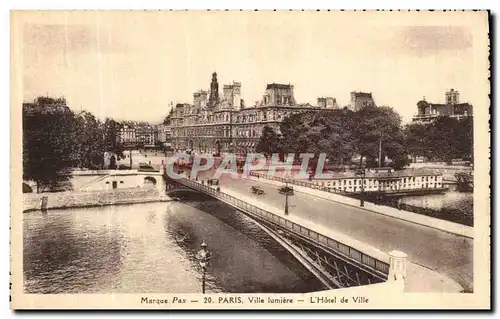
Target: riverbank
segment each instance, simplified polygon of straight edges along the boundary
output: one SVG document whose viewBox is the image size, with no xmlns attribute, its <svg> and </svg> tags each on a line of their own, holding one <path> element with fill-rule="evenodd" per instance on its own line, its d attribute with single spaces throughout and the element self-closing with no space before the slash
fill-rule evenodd
<svg viewBox="0 0 500 319">
<path fill-rule="evenodd" d="M 46 196 L 47 200 L 46 209 L 83 208 L 84 207 L 96 207 L 114 205 L 123 205 L 143 203 L 161 202 L 170 201 L 170 197 L 159 193 L 156 188 L 132 188 L 130 189 L 119 189 L 100 191 L 74 192 L 69 191 L 65 192 L 51 193 L 27 193 L 23 194 L 23 212 L 37 211 L 41 209 L 42 198 Z"/>
</svg>

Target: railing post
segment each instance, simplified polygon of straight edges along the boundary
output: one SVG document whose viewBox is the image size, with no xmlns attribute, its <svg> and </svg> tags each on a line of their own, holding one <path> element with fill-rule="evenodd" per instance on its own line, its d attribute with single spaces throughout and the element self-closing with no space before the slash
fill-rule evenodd
<svg viewBox="0 0 500 319">
<path fill-rule="evenodd" d="M 40 203 L 41 210 L 42 212 L 46 212 L 47 210 L 48 198 L 47 196 L 43 196 L 41 199 L 41 205 Z"/>
<path fill-rule="evenodd" d="M 388 280 L 391 281 L 401 280 L 405 280 L 407 273 L 407 254 L 401 251 L 394 250 L 389 253 L 390 258 L 389 261 L 389 273 Z"/>
</svg>

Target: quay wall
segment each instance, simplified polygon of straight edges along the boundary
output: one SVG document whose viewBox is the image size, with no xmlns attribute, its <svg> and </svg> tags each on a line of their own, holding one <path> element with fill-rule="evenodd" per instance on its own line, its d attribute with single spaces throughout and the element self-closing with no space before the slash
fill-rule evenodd
<svg viewBox="0 0 500 319">
<path fill-rule="evenodd" d="M 99 191 L 75 192 L 41 193 L 27 193 L 23 194 L 23 212 L 36 211 L 41 209 L 42 198 L 47 196 L 47 209 L 69 208 L 90 207 L 113 205 L 132 204 L 154 202 L 171 201 L 170 197 L 163 194 L 155 188 L 139 188 L 135 189 L 119 189 Z"/>
</svg>

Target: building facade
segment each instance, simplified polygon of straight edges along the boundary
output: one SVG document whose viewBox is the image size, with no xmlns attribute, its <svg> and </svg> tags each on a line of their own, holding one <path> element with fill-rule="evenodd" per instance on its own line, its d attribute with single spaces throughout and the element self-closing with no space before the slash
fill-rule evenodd
<svg viewBox="0 0 500 319">
<path fill-rule="evenodd" d="M 137 143 L 136 132 L 135 128 L 131 125 L 126 125 L 126 124 L 121 127 L 118 135 L 120 143 L 125 144 L 133 144 Z"/>
<path fill-rule="evenodd" d="M 392 193 L 409 192 L 407 193 L 431 190 L 439 190 L 444 189 L 443 178 L 442 173 L 425 170 L 409 170 L 397 171 L 379 172 L 376 170 L 368 170 L 365 174 L 364 178 L 351 172 L 342 174 L 336 172 L 331 178 L 325 179 L 312 179 L 312 183 L 320 187 L 330 188 L 338 191 L 360 193 L 362 190 L 367 193 L 374 192 Z"/>
<path fill-rule="evenodd" d="M 325 108 L 327 108 L 338 109 L 339 107 L 335 98 L 331 97 L 318 97 L 317 99 L 317 103 L 318 107 Z"/>
<path fill-rule="evenodd" d="M 413 122 L 421 123 L 425 124 L 430 123 L 440 116 L 446 116 L 458 119 L 462 119 L 464 118 L 473 116 L 473 106 L 468 103 L 460 103 L 459 96 L 459 92 L 452 89 L 445 93 L 445 103 L 443 104 L 430 103 L 425 100 L 425 98 L 417 103 L 417 114 L 413 118 Z"/>
<path fill-rule="evenodd" d="M 351 98 L 349 108 L 354 111 L 357 111 L 365 107 L 376 107 L 375 101 L 374 101 L 372 93 L 360 92 L 351 92 Z"/>
<path fill-rule="evenodd" d="M 151 147 L 155 146 L 156 140 L 156 131 L 154 127 L 152 125 L 144 123 L 139 124 L 135 126 L 136 135 L 136 139 L 138 144 L 146 147 Z"/>
<path fill-rule="evenodd" d="M 193 94 L 193 104 L 180 103 L 171 109 L 169 114 L 172 142 L 172 147 L 177 151 L 191 151 L 214 154 L 233 152 L 240 154 L 254 151 L 265 125 L 269 126 L 279 133 L 279 125 L 286 116 L 307 111 L 318 111 L 327 107 L 315 107 L 308 104 L 297 104 L 294 97 L 294 86 L 289 84 L 268 84 L 261 100 L 251 106 L 247 107 L 241 97 L 241 83 L 237 82 L 223 86 L 222 96 L 219 96 L 217 74 L 213 73 L 209 91 L 199 91 Z"/>
</svg>

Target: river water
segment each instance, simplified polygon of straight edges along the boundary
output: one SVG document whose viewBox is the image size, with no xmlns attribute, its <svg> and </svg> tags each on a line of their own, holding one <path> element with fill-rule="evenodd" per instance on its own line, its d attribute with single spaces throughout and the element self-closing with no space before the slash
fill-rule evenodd
<svg viewBox="0 0 500 319">
<path fill-rule="evenodd" d="M 438 210 L 442 208 L 455 209 L 459 210 L 465 213 L 472 214 L 473 212 L 473 192 L 460 192 L 451 190 L 443 194 L 435 194 L 419 196 L 409 196 L 401 197 L 401 202 L 412 205 L 427 208 Z"/>
<path fill-rule="evenodd" d="M 285 250 L 248 217 L 224 204 L 199 195 L 194 199 L 186 196 L 181 202 L 156 203 L 96 208 L 54 210 L 44 214 L 38 212 L 24 213 L 24 288 L 26 293 L 201 293 L 201 269 L 195 257 L 203 239 L 208 243 L 208 248 L 213 254 L 207 272 L 207 292 L 243 293 L 248 292 L 290 293 L 315 291 L 324 289 L 317 279 L 313 276 Z"/>
</svg>

